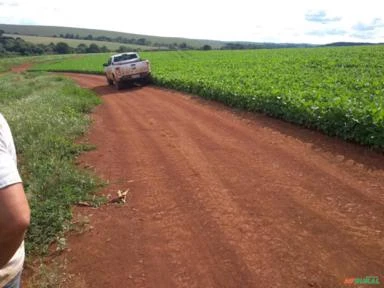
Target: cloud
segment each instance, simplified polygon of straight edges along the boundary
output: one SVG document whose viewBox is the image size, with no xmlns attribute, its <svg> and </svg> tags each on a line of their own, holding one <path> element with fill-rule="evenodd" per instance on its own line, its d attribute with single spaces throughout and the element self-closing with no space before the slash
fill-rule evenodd
<svg viewBox="0 0 384 288">
<path fill-rule="evenodd" d="M 355 31 L 363 31 L 361 32 L 367 31 L 371 31 L 375 30 L 375 26 L 369 24 L 365 24 L 360 22 L 356 24 L 352 27 Z"/>
<path fill-rule="evenodd" d="M 337 22 L 341 20 L 343 18 L 339 17 L 331 17 L 327 16 L 327 13 L 323 10 L 320 10 L 316 11 L 310 11 L 305 14 L 305 19 L 310 22 L 315 22 L 325 24 L 333 22 Z"/>
<path fill-rule="evenodd" d="M 233 6 L 233 1 L 205 0 L 196 0 L 191 2 L 168 0 L 146 0 L 146 6 L 151 8 L 146 10 L 146 17 L 152 21 L 142 21 L 142 13 L 131 13 L 129 23 L 142 23 L 138 25 L 127 25 L 127 20 L 110 13 L 105 13 L 105 2 L 86 0 L 81 1 L 77 0 L 56 1 L 48 0 L 0 0 L 0 23 L 9 24 L 28 24 L 92 28 L 141 34 L 202 39 L 214 39 L 226 41 L 285 42 L 322 44 L 341 41 L 358 41 L 363 38 L 373 42 L 384 42 L 384 17 L 382 12 L 383 0 L 366 0 L 362 6 L 361 1 L 350 1 L 347 6 L 345 1 L 329 0 L 314 0 L 310 1 L 294 0 L 290 1 L 282 0 L 274 0 L 266 1 L 255 10 L 251 9 L 253 1 L 249 0 L 237 0 L 237 5 Z M 122 0 L 115 0 L 114 5 L 122 11 L 129 10 L 130 1 Z M 220 3 L 220 13 L 215 13 L 218 3 Z M 92 13 L 88 13 L 85 18 L 84 12 L 89 10 L 92 6 Z M 196 15 L 200 16 L 196 22 Z"/>
<path fill-rule="evenodd" d="M 19 6 L 19 3 L 15 2 L 6 1 L 2 1 L 1 3 L 0 1 L 0 6 L 4 6 L 17 7 Z"/>
<path fill-rule="evenodd" d="M 347 31 L 340 29 L 327 29 L 325 30 L 313 30 L 306 33 L 306 35 L 317 36 L 343 36 L 347 34 Z"/>
<path fill-rule="evenodd" d="M 373 18 L 371 21 L 367 22 L 358 22 L 354 25 L 352 27 L 352 31 L 351 36 L 360 39 L 377 39 L 380 33 L 382 34 L 384 31 L 384 21 L 380 18 Z M 382 38 L 382 36 L 381 36 L 378 38 Z"/>
<path fill-rule="evenodd" d="M 351 36 L 355 38 L 366 40 L 371 40 L 376 38 L 376 34 L 372 31 L 368 31 L 370 32 L 360 33 L 354 33 L 349 36 Z"/>
<path fill-rule="evenodd" d="M 359 22 L 355 24 L 352 28 L 354 30 L 359 32 L 372 31 L 373 31 L 379 28 L 383 28 L 384 27 L 384 23 L 381 18 L 375 18 L 369 23 L 365 23 Z"/>
<path fill-rule="evenodd" d="M 20 19 L 19 23 L 22 25 L 38 25 L 38 23 L 34 20 L 27 18 L 24 18 Z"/>
</svg>

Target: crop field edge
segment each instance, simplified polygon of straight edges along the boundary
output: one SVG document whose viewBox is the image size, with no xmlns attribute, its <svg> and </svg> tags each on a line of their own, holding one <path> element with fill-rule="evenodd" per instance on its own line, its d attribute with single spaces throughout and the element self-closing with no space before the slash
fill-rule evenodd
<svg viewBox="0 0 384 288">
<path fill-rule="evenodd" d="M 366 107 L 359 107 L 348 104 L 349 99 L 344 96 L 333 96 L 336 101 L 342 101 L 340 107 L 335 106 L 331 100 L 322 111 L 318 110 L 319 103 L 310 99 L 304 108 L 300 102 L 300 98 L 296 96 L 286 97 L 279 92 L 267 93 L 261 96 L 251 96 L 247 94 L 242 94 L 235 90 L 212 84 L 208 78 L 196 81 L 188 77 L 188 71 L 177 70 L 171 71 L 175 66 L 167 60 L 162 63 L 152 62 L 152 57 L 166 53 L 186 59 L 176 59 L 176 64 L 187 63 L 190 59 L 198 64 L 195 58 L 191 58 L 192 53 L 206 53 L 204 52 L 184 52 L 184 55 L 179 52 L 167 52 L 155 53 L 147 52 L 143 54 L 151 61 L 153 69 L 153 80 L 156 85 L 194 94 L 201 97 L 221 102 L 229 106 L 243 109 L 247 111 L 260 113 L 308 128 L 320 131 L 329 136 L 336 136 L 350 142 L 354 142 L 381 150 L 384 146 L 384 136 L 382 132 L 384 128 L 384 112 L 382 106 L 368 109 L 379 109 L 374 113 L 379 113 L 378 120 L 373 120 L 372 116 L 366 117 L 362 113 Z M 336 52 L 340 53 L 344 51 L 355 53 L 371 53 L 375 51 L 379 54 L 384 52 L 384 47 L 368 47 L 362 46 L 351 48 L 316 48 L 299 51 L 301 52 L 311 53 L 317 49 L 323 53 Z M 263 53 L 271 55 L 279 53 L 284 53 L 288 54 L 300 49 L 290 49 L 285 51 L 257 51 L 252 53 Z M 88 69 L 86 73 L 102 75 L 101 60 L 96 69 Z M 349 69 L 349 59 L 341 59 L 343 65 Z M 75 69 L 67 69 L 73 72 L 85 72 Z M 342 109 L 352 109 L 351 115 Z M 380 93 L 378 97 L 384 98 L 382 91 L 373 93 Z M 316 66 L 310 70 L 318 74 Z M 320 60 L 312 55 L 314 63 Z M 247 53 L 247 51 L 238 51 L 233 53 Z M 212 51 L 209 53 L 226 53 L 224 52 Z M 329 85 L 320 81 L 318 85 Z M 338 75 L 340 79 L 336 81 L 346 81 Z M 161 75 L 158 70 L 164 70 Z M 378 62 L 380 67 L 380 60 L 374 59 Z M 179 64 L 182 67 L 188 64 Z M 319 67 L 320 71 L 325 68 Z M 365 75 L 366 79 L 372 80 Z M 179 76 L 185 74 L 184 78 Z M 64 69 L 57 69 L 64 72 Z M 350 71 L 346 70 L 345 75 Z M 309 91 L 302 91 L 308 94 Z M 325 61 L 324 65 L 329 65 Z M 365 69 L 363 65 L 360 69 Z M 346 92 L 353 93 L 344 89 Z M 56 69 L 48 69 L 52 71 Z M 100 56 L 105 57 L 105 54 Z"/>
</svg>

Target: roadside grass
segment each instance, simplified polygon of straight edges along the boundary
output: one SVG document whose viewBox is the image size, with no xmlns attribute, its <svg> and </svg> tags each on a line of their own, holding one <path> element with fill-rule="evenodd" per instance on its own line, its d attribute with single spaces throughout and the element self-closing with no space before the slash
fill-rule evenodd
<svg viewBox="0 0 384 288">
<path fill-rule="evenodd" d="M 71 206 L 80 201 L 88 201 L 97 206 L 104 200 L 92 193 L 103 184 L 101 180 L 87 171 L 78 169 L 74 162 L 76 157 L 82 152 L 91 148 L 85 144 L 76 144 L 75 140 L 85 133 L 90 123 L 89 112 L 102 101 L 93 92 L 78 87 L 72 81 L 61 76 L 51 75 L 44 73 L 23 73 L 21 74 L 7 74 L 0 77 L 0 111 L 8 121 L 14 136 L 19 159 L 19 166 L 27 196 L 31 207 L 32 219 L 30 227 L 26 237 L 26 248 L 29 255 L 42 255 L 47 252 L 50 244 L 56 240 L 59 245 L 63 238 L 64 232 L 70 228 L 71 212 Z"/>
</svg>

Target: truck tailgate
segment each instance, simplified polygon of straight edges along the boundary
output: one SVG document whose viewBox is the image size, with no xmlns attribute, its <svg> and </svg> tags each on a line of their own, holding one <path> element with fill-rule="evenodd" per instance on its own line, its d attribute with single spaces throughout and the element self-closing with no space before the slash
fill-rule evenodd
<svg viewBox="0 0 384 288">
<path fill-rule="evenodd" d="M 119 78 L 123 77 L 132 76 L 133 79 L 136 75 L 136 78 L 140 77 L 140 74 L 145 74 L 150 72 L 149 69 L 149 65 L 147 61 L 139 61 L 141 62 L 128 63 L 120 65 L 117 65 L 115 69 L 116 73 Z"/>
</svg>

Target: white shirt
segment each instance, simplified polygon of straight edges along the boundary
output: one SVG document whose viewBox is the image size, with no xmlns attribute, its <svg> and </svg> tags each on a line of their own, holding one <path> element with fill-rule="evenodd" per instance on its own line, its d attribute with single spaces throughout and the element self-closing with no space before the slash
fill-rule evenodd
<svg viewBox="0 0 384 288">
<path fill-rule="evenodd" d="M 0 113 L 0 189 L 16 183 L 20 183 L 21 179 L 17 167 L 17 161 L 15 148 L 11 132 L 9 126 L 4 118 Z M 24 241 L 18 249 L 11 259 L 4 267 L 0 267 L 0 287 L 4 286 L 16 276 L 22 269 L 24 261 Z"/>
</svg>

